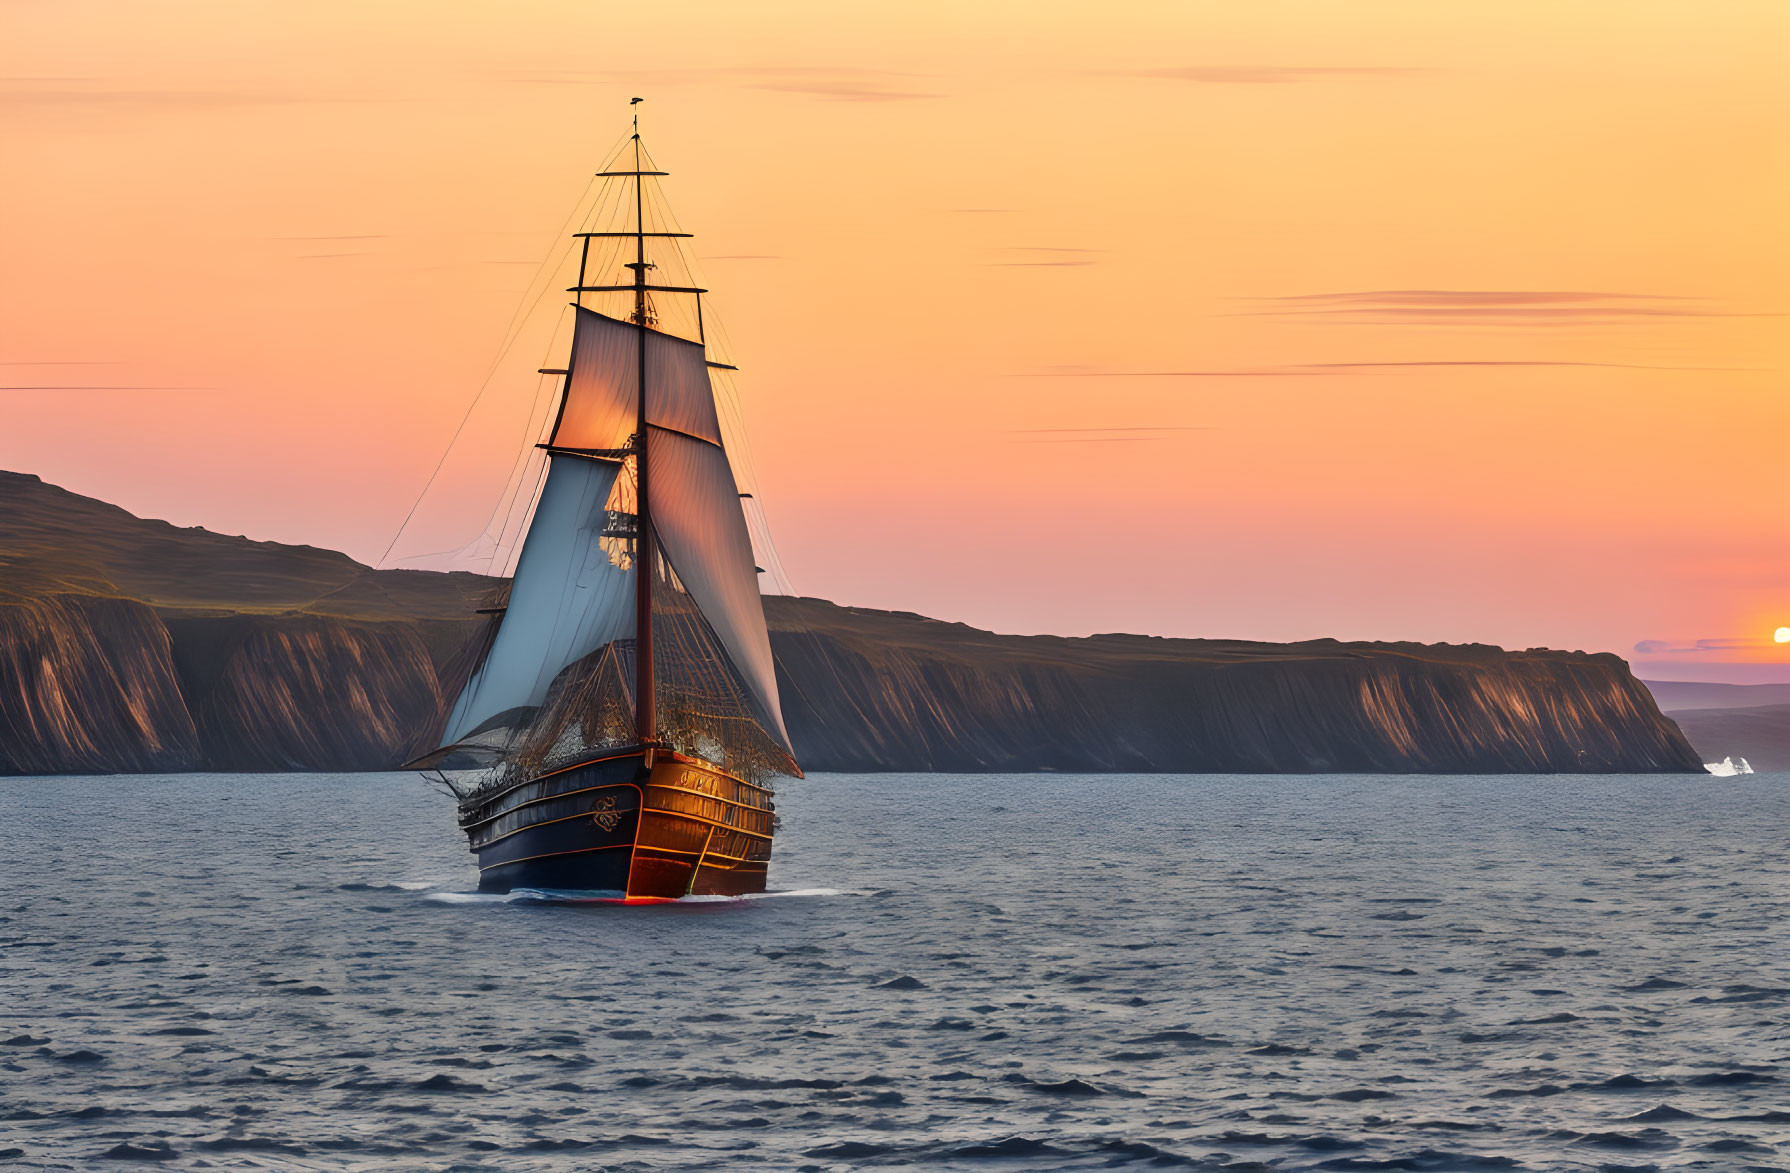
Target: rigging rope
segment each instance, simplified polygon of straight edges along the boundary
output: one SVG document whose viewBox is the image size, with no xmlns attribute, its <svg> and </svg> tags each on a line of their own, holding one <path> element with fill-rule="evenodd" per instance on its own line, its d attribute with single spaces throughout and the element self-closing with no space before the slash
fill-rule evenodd
<svg viewBox="0 0 1790 1173">
<path fill-rule="evenodd" d="M 562 251 L 555 262 L 554 245 L 550 244 L 547 252 L 524 291 L 505 330 L 496 355 L 434 467 L 375 566 L 384 565 L 440 474 L 453 448 L 457 444 L 480 401 L 490 387 L 492 379 L 500 368 L 524 322 L 547 292 L 545 285 L 531 297 L 530 293 L 536 284 L 550 278 L 566 254 Z M 598 177 L 593 175 L 587 182 L 568 216 L 552 238 L 556 242 L 565 238 L 568 228 L 579 221 L 580 213 L 593 187 L 598 186 Z M 626 142 L 625 136 L 612 147 L 599 170 L 608 170 Z"/>
</svg>

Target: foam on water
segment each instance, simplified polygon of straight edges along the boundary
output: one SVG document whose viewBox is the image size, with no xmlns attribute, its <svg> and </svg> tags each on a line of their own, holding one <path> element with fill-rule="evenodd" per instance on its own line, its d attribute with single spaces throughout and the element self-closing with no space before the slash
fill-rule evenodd
<svg viewBox="0 0 1790 1173">
<path fill-rule="evenodd" d="M 1729 1170 L 1790 1168 L 1790 867 L 1783 856 L 1790 778 L 1539 778 L 818 776 L 784 787 L 771 893 L 620 908 L 582 893 L 481 894 L 450 805 L 408 776 L 210 776 L 17 780 L 0 784 L 12 849 L 0 862 L 0 1157 L 31 1169 L 142 1162 L 177 1168 L 558 1170 L 1079 1169 Z"/>
<path fill-rule="evenodd" d="M 460 892 L 452 891 L 427 893 L 423 899 L 446 904 L 523 904 L 622 905 L 641 908 L 715 904 L 742 904 L 773 899 L 826 897 L 867 894 L 827 888 L 769 891 L 736 895 L 688 895 L 680 898 L 630 899 L 620 891 L 590 891 L 518 888 L 505 893 Z"/>
</svg>

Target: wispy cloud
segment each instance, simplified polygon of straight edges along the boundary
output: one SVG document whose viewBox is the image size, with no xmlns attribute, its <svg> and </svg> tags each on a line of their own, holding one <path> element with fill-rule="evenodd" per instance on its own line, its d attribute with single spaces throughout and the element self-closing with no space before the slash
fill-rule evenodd
<svg viewBox="0 0 1790 1173">
<path fill-rule="evenodd" d="M 1342 362 L 1306 364 L 1309 369 L 1332 370 L 1422 368 L 1512 368 L 1567 367 L 1673 371 L 1743 371 L 1755 368 L 1688 366 L 1553 360 L 1424 360 L 1418 361 L 1374 362 Z"/>
<path fill-rule="evenodd" d="M 1406 306 L 1456 308 L 1491 306 L 1520 306 L 1559 303 L 1654 302 L 1676 302 L 1688 299 L 1664 295 L 1585 291 L 1487 291 L 1465 290 L 1371 290 L 1294 295 L 1262 299 L 1289 304 L 1329 304 L 1375 306 Z"/>
<path fill-rule="evenodd" d="M 915 86 L 915 80 L 937 77 L 931 74 L 840 66 L 758 66 L 660 70 L 608 71 L 531 71 L 507 75 L 505 80 L 533 84 L 588 85 L 629 81 L 683 85 L 713 83 L 848 102 L 875 103 L 943 97 L 942 93 Z"/>
<path fill-rule="evenodd" d="M 1633 650 L 1636 654 L 1651 655 L 1696 655 L 1719 654 L 1737 651 L 1753 651 L 1770 649 L 1777 646 L 1766 640 L 1728 637 L 1724 638 L 1703 638 L 1690 643 L 1657 639 L 1644 639 L 1635 644 Z"/>
<path fill-rule="evenodd" d="M 1022 254 L 1026 259 L 984 262 L 985 267 L 1084 267 L 1098 263 L 1092 258 L 1105 250 L 1075 247 L 1047 246 L 999 246 L 993 251 Z"/>
<path fill-rule="evenodd" d="M 1773 317 L 1782 315 L 1737 312 L 1714 307 L 1704 299 L 1651 294 L 1588 291 L 1424 290 L 1419 289 L 1337 292 L 1254 299 L 1271 307 L 1246 313 L 1314 318 L 1345 324 L 1449 323 L 1495 325 L 1603 324 L 1614 325 L 1674 319 Z"/>
<path fill-rule="evenodd" d="M 1314 81 L 1356 78 L 1402 78 L 1434 72 L 1425 68 L 1393 66 L 1284 66 L 1262 65 L 1208 65 L 1123 71 L 1126 76 L 1211 84 L 1274 85 Z"/>
<path fill-rule="evenodd" d="M 342 94 L 254 88 L 182 88 L 145 86 L 114 78 L 83 76 L 0 76 L 0 102 L 15 110 L 24 109 L 45 113 L 58 111 L 104 114 L 199 112 L 249 107 L 331 102 L 376 102 L 404 100 L 393 96 Z"/>
<path fill-rule="evenodd" d="M 830 100 L 863 103 L 880 103 L 944 97 L 943 93 L 906 89 L 893 89 L 886 86 L 850 79 L 816 79 L 812 80 L 790 80 L 750 83 L 750 88 L 767 91 L 802 95 L 823 98 Z"/>
<path fill-rule="evenodd" d="M 76 76 L 62 77 L 0 76 L 0 97 L 12 108 L 37 109 L 61 107 L 131 107 L 143 109 L 200 109 L 275 104 L 297 100 L 293 96 L 267 91 L 220 89 L 207 90 L 136 87 L 105 78 Z"/>
<path fill-rule="evenodd" d="M 1032 377 L 1116 378 L 1252 378 L 1344 376 L 1381 370 L 1392 372 L 1423 369 L 1578 368 L 1703 372 L 1744 372 L 1757 368 L 1688 366 L 1561 360 L 1403 360 L 1399 361 L 1351 361 L 1240 368 L 1129 370 L 1086 366 L 1059 366 L 1020 373 Z"/>
<path fill-rule="evenodd" d="M 1061 366 L 1040 370 L 1021 372 L 1025 375 L 1039 377 L 1103 378 L 1234 378 L 1319 376 L 1326 372 L 1289 367 L 1206 369 L 1124 370 L 1092 367 Z"/>
<path fill-rule="evenodd" d="M 1122 426 L 1086 428 L 1024 428 L 1003 430 L 1017 443 L 1123 443 L 1157 441 L 1173 438 L 1174 434 L 1217 430 L 1210 426 Z"/>
<path fill-rule="evenodd" d="M 1010 434 L 1034 434 L 1057 433 L 1174 432 L 1213 430 L 1212 426 L 1180 425 L 1147 425 L 1149 426 L 1087 427 L 1019 428 L 1002 430 Z"/>
</svg>

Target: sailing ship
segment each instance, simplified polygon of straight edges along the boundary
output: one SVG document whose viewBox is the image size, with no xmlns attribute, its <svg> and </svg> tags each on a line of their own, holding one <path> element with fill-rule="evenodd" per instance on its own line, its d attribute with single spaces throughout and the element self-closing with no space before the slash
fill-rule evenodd
<svg viewBox="0 0 1790 1173">
<path fill-rule="evenodd" d="M 641 144 L 637 115 L 631 138 L 598 176 L 607 194 L 596 204 L 619 222 L 613 230 L 576 232 L 579 265 L 568 359 L 541 374 L 564 377 L 544 443 L 545 473 L 506 597 L 488 609 L 485 630 L 462 660 L 462 679 L 436 749 L 415 760 L 458 798 L 458 821 L 478 859 L 480 890 L 548 889 L 647 901 L 764 891 L 775 826 L 772 779 L 800 775 L 782 718 L 752 544 L 710 376 L 733 367 L 709 357 L 700 287 L 676 282 L 688 233 L 658 230 L 656 169 Z"/>
</svg>

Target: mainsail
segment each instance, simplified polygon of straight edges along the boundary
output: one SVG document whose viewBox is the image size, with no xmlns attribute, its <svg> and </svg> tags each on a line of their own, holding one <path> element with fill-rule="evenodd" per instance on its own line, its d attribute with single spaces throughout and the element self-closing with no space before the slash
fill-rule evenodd
<svg viewBox="0 0 1790 1173">
<path fill-rule="evenodd" d="M 578 306 L 563 400 L 548 441 L 548 470 L 496 637 L 453 706 L 442 738 L 446 747 L 485 748 L 501 763 L 529 770 L 562 764 L 599 748 L 642 740 L 634 713 L 653 713 L 651 739 L 748 775 L 794 772 L 741 498 L 723 440 L 704 345 Z M 631 693 L 640 613 L 653 624 L 652 705 L 642 707 Z M 639 603 L 640 547 L 650 549 L 649 606 Z"/>
</svg>

